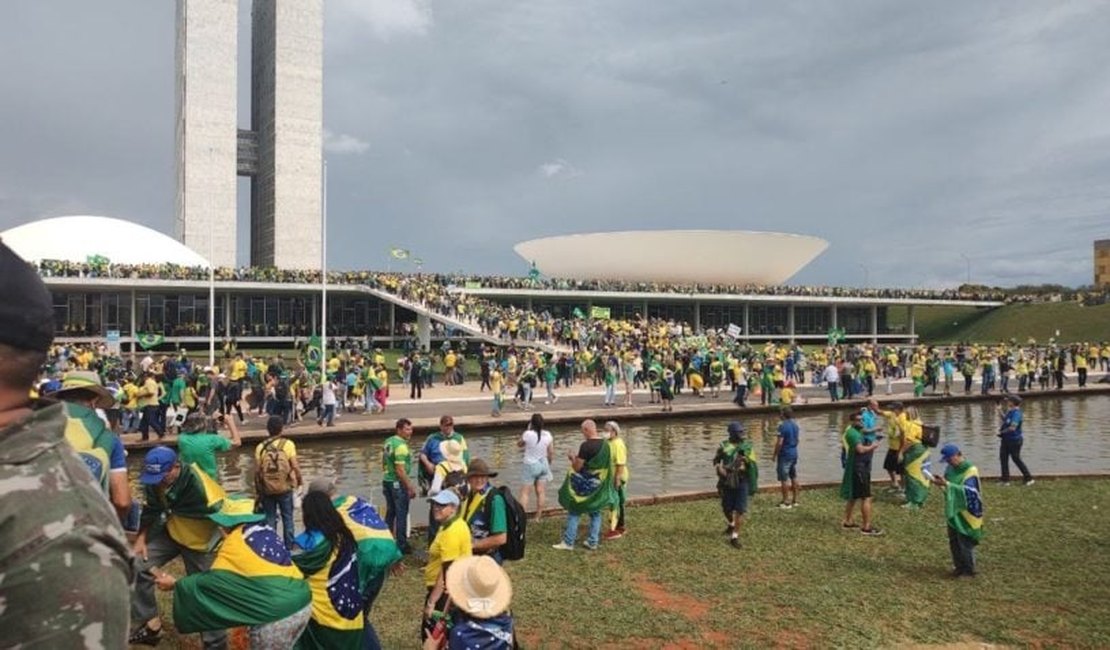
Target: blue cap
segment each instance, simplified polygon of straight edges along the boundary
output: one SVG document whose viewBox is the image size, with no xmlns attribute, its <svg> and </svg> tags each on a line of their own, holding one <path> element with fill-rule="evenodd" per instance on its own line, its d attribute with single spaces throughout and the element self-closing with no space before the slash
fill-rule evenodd
<svg viewBox="0 0 1110 650">
<path fill-rule="evenodd" d="M 946 443 L 941 449 L 941 456 L 942 460 L 946 461 L 950 458 L 961 453 L 961 451 L 958 446 L 952 443 Z"/>
<path fill-rule="evenodd" d="M 148 451 L 144 459 L 143 471 L 139 478 L 140 483 L 147 485 L 154 485 L 160 483 L 168 472 L 172 469 L 177 460 L 177 454 L 171 449 L 164 446 L 159 446 Z"/>
<path fill-rule="evenodd" d="M 727 431 L 730 434 L 743 434 L 745 430 L 742 424 L 737 421 L 733 421 L 728 424 Z"/>
<path fill-rule="evenodd" d="M 455 491 L 451 489 L 444 489 L 433 496 L 428 498 L 428 500 L 434 503 L 442 505 L 460 505 L 459 497 Z"/>
</svg>

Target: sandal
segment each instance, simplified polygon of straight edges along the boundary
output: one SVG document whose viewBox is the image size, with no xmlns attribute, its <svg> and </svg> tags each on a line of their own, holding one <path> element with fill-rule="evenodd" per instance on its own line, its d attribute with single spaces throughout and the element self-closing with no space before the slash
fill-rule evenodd
<svg viewBox="0 0 1110 650">
<path fill-rule="evenodd" d="M 850 529 L 859 528 L 859 524 L 853 522 L 851 523 L 842 523 L 842 528 L 846 529 Z"/>
<path fill-rule="evenodd" d="M 127 642 L 132 645 L 138 645 L 157 646 L 160 642 L 163 632 L 162 628 L 155 630 L 149 627 L 147 623 L 132 632 Z"/>
</svg>

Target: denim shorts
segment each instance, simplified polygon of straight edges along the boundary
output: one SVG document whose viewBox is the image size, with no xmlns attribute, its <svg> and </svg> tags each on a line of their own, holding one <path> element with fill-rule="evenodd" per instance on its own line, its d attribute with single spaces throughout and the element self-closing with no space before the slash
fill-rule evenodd
<svg viewBox="0 0 1110 650">
<path fill-rule="evenodd" d="M 797 459 L 786 459 L 780 456 L 777 460 L 776 467 L 777 478 L 781 483 L 789 480 L 796 479 L 796 467 Z"/>
<path fill-rule="evenodd" d="M 523 464 L 522 479 L 522 483 L 526 485 L 532 484 L 539 480 L 552 481 L 553 477 L 548 461 L 544 459 L 537 463 L 530 463 L 526 462 Z"/>
<path fill-rule="evenodd" d="M 740 487 L 735 489 L 723 488 L 720 490 L 720 494 L 722 502 L 722 510 L 727 514 L 734 512 L 742 514 L 746 513 L 748 500 L 748 487 L 746 481 Z"/>
</svg>

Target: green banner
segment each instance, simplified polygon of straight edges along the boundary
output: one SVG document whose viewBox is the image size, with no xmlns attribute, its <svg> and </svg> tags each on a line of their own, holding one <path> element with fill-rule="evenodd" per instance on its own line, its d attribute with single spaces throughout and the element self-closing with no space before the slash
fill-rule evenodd
<svg viewBox="0 0 1110 650">
<path fill-rule="evenodd" d="M 322 339 L 318 336 L 311 336 L 305 351 L 305 367 L 310 371 L 315 371 L 319 369 L 323 358 Z"/>
<path fill-rule="evenodd" d="M 470 289 L 478 289 L 482 288 L 482 283 L 479 281 L 466 281 L 463 288 Z"/>
<path fill-rule="evenodd" d="M 578 306 L 573 309 L 572 315 L 576 318 L 581 319 L 585 319 L 585 314 Z"/>
<path fill-rule="evenodd" d="M 590 318 L 598 320 L 607 320 L 611 318 L 611 309 L 607 307 L 591 306 Z"/>
<path fill-rule="evenodd" d="M 158 346 L 164 342 L 164 336 L 160 334 L 147 332 L 148 333 L 139 332 L 137 336 L 136 341 L 141 348 L 145 350 L 149 350 Z"/>
</svg>

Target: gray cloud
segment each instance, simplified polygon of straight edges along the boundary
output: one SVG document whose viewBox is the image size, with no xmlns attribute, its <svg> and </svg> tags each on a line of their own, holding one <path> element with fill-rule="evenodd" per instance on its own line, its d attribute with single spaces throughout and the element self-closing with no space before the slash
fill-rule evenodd
<svg viewBox="0 0 1110 650">
<path fill-rule="evenodd" d="M 1110 130 L 1104 116 L 1110 101 L 1110 5 L 1084 2 L 887 3 L 875 1 L 646 3 L 635 0 L 596 3 L 490 0 L 459 2 L 343 0 L 326 4 L 325 123 L 329 131 L 329 255 L 334 267 L 385 267 L 388 247 L 401 244 L 425 261 L 424 269 L 524 274 L 528 265 L 510 250 L 518 240 L 582 231 L 680 227 L 779 230 L 824 236 L 831 248 L 794 279 L 807 283 L 936 286 L 963 282 L 968 255 L 976 282 L 1090 282 L 1091 239 L 1110 236 Z M 0 21 L 0 72 L 5 98 L 0 107 L 0 228 L 66 211 L 121 215 L 169 232 L 172 223 L 173 3 L 73 2 L 9 3 Z M 674 263 L 725 263 L 698 259 L 696 251 L 674 251 Z"/>
</svg>

